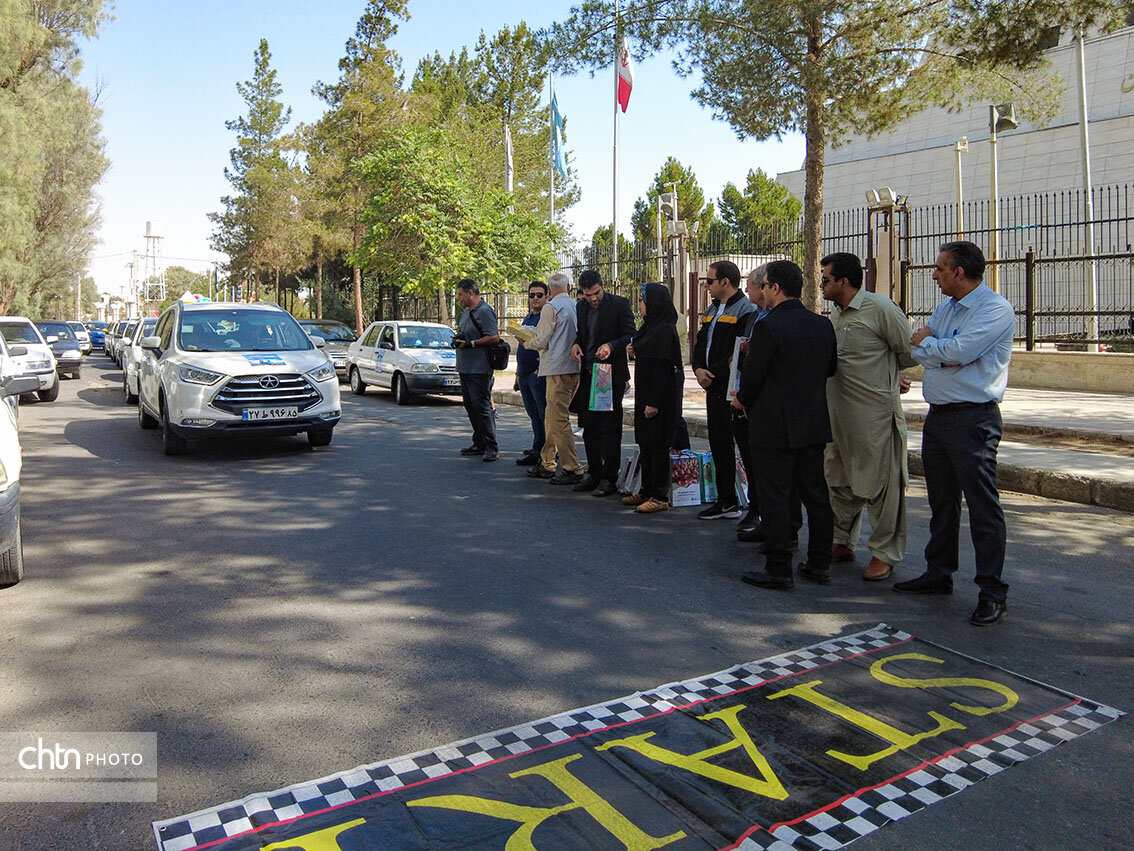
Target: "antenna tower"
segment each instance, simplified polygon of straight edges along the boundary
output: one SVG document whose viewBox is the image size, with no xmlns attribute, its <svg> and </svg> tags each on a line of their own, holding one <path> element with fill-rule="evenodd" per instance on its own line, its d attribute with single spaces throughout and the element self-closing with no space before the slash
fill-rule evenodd
<svg viewBox="0 0 1134 851">
<path fill-rule="evenodd" d="M 141 302 L 145 305 L 157 304 L 165 300 L 167 294 L 165 278 L 165 270 L 161 245 L 163 237 L 160 233 L 160 223 L 147 220 L 145 237 L 146 245 L 143 269 L 140 285 Z"/>
</svg>

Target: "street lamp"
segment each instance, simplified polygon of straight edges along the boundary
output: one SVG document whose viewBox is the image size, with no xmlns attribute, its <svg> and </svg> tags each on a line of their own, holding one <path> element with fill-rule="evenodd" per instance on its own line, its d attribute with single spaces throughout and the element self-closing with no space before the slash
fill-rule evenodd
<svg viewBox="0 0 1134 851">
<path fill-rule="evenodd" d="M 998 169 L 996 145 L 996 132 L 1016 129 L 1018 125 L 1012 103 L 989 105 L 990 147 L 990 213 L 989 217 L 990 229 L 989 253 L 990 285 L 992 290 L 998 292 L 998 217 Z"/>
<path fill-rule="evenodd" d="M 956 156 L 957 204 L 957 236 L 958 240 L 964 240 L 964 220 L 961 154 L 968 152 L 968 141 L 967 137 L 962 137 L 954 144 L 954 149 Z"/>
</svg>

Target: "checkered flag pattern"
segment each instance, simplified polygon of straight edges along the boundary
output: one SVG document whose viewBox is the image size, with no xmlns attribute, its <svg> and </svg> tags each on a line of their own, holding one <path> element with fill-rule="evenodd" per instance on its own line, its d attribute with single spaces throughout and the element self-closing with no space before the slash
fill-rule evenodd
<svg viewBox="0 0 1134 851">
<path fill-rule="evenodd" d="M 466 740 L 421 753 L 391 759 L 154 824 L 159 851 L 185 851 L 252 830 L 559 743 L 575 737 L 691 705 L 907 641 L 912 635 L 881 623 L 873 629 L 714 673 Z M 800 823 L 754 834 L 739 847 L 745 849 L 834 849 L 1010 766 L 1093 729 L 1123 714 L 1114 709 L 1082 700 L 1075 705 L 982 744 L 974 745 L 878 789 L 864 792 Z"/>
</svg>

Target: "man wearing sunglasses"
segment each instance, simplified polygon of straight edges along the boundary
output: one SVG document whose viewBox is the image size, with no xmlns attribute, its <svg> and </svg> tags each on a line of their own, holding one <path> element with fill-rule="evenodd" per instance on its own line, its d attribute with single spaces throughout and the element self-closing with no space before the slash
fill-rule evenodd
<svg viewBox="0 0 1134 851">
<path fill-rule="evenodd" d="M 538 374 L 540 356 L 537 350 L 527 348 L 521 341 L 516 352 L 516 374 L 513 388 L 521 393 L 525 410 L 530 420 L 533 433 L 532 447 L 524 451 L 522 456 L 516 460 L 516 464 L 522 466 L 533 466 L 538 464 L 545 441 L 546 384 L 548 380 Z M 529 311 L 521 325 L 535 328 L 538 324 L 541 311 L 547 300 L 548 288 L 543 281 L 532 281 L 528 288 Z"/>
</svg>

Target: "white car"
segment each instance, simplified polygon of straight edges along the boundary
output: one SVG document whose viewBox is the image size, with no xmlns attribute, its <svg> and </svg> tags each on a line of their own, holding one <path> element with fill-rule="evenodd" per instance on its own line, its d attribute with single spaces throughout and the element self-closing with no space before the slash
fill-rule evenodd
<svg viewBox="0 0 1134 851">
<path fill-rule="evenodd" d="M 15 361 L 28 353 L 22 343 L 9 347 L 0 339 L 0 404 L 0 588 L 11 586 L 19 582 L 23 574 L 22 542 L 20 520 L 20 477 L 22 462 L 18 431 L 18 412 L 16 401 L 21 394 L 38 391 L 39 381 L 35 376 L 20 376 Z"/>
<path fill-rule="evenodd" d="M 201 302 L 194 304 L 176 302 L 159 317 L 153 335 L 140 339 L 138 418 L 141 428 L 161 428 L 165 454 L 184 453 L 189 440 L 223 437 L 295 434 L 305 431 L 311 447 L 328 446 L 341 415 L 339 385 L 333 364 L 290 314 L 274 304 Z"/>
<path fill-rule="evenodd" d="M 0 321 L 0 333 L 5 339 L 9 347 L 20 346 L 26 350 L 23 355 L 12 354 L 14 372 L 22 376 L 36 377 L 39 387 L 30 389 L 37 392 L 40 400 L 46 402 L 54 401 L 59 395 L 59 377 L 57 373 L 55 357 L 50 346 L 38 329 L 28 318 L 15 316 L 1 316 Z"/>
<path fill-rule="evenodd" d="M 76 337 L 79 340 L 81 353 L 84 355 L 90 354 L 92 350 L 92 344 L 89 332 L 85 325 L 81 322 L 75 321 L 68 321 L 68 325 L 70 326 Z"/>
<path fill-rule="evenodd" d="M 461 395 L 461 383 L 456 367 L 456 351 L 452 348 L 453 330 L 443 324 L 408 321 L 381 321 L 370 324 L 360 339 L 350 345 L 347 351 L 347 369 L 351 390 L 358 395 L 363 394 L 369 384 L 390 389 L 399 405 L 406 405 L 414 393 Z"/>
<path fill-rule="evenodd" d="M 121 348 L 121 356 L 123 380 L 123 389 L 126 403 L 136 403 L 138 396 L 138 366 L 141 360 L 143 351 L 140 344 L 141 339 L 152 334 L 157 322 L 157 318 L 145 318 L 138 322 L 131 337 L 122 341 Z"/>
</svg>

